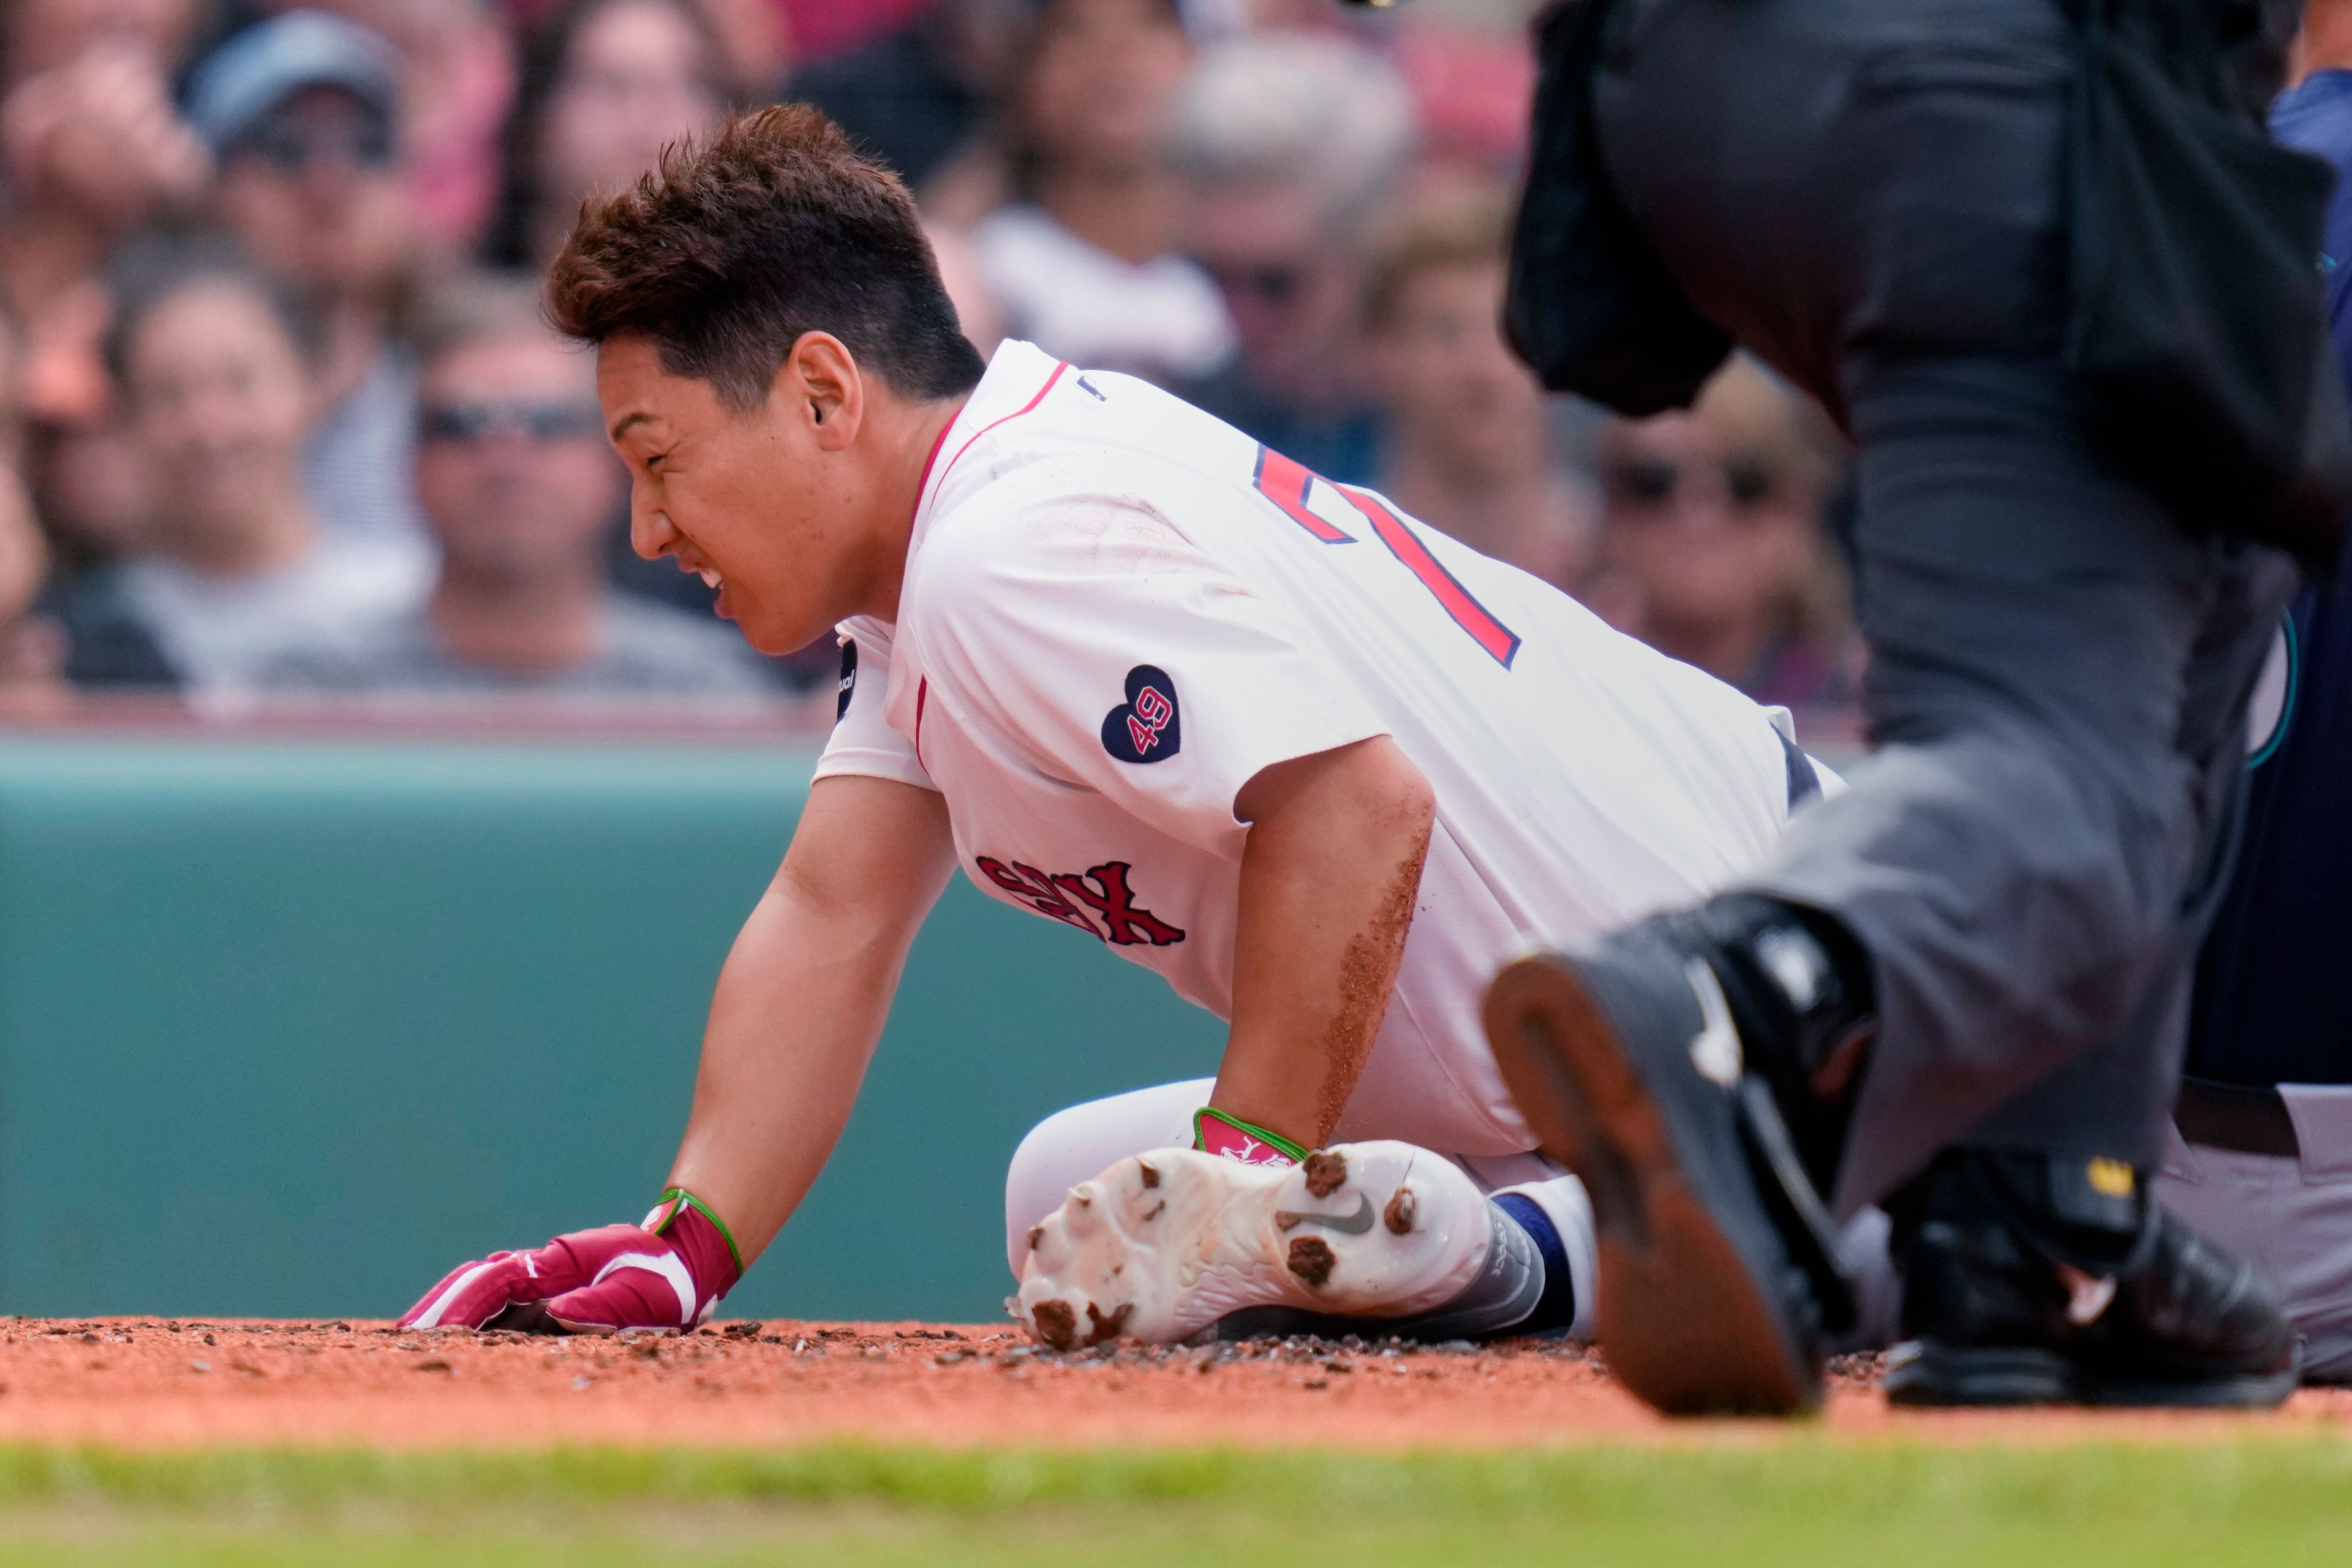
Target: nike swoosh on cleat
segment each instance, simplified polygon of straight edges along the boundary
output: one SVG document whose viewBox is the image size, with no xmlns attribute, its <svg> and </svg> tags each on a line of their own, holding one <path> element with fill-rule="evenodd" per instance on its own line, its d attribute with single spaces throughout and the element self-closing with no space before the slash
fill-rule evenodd
<svg viewBox="0 0 2352 1568">
<path fill-rule="evenodd" d="M 1280 1228 L 1286 1231 L 1301 1224 L 1311 1224 L 1327 1227 L 1343 1234 L 1357 1235 L 1367 1233 L 1373 1225 L 1373 1210 L 1368 1195 L 1360 1194 L 1358 1209 L 1353 1215 L 1340 1215 L 1315 1212 L 1298 1213 L 1277 1211 L 1274 1216 Z"/>
</svg>

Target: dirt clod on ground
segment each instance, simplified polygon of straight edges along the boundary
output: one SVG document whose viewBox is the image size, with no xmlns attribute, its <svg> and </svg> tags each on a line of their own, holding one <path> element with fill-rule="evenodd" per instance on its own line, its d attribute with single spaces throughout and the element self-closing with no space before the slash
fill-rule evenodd
<svg viewBox="0 0 2352 1568">
<path fill-rule="evenodd" d="M 952 1446 L 1040 1445 L 1062 1448 L 1184 1445 L 1497 1448 L 1601 1441 L 1684 1442 L 1895 1436 L 1935 1443 L 2048 1443 L 2085 1437 L 2207 1442 L 2243 1435 L 2352 1435 L 2352 1391 L 2305 1391 L 2275 1414 L 1891 1411 L 1878 1394 L 1876 1357 L 1836 1362 L 1825 1419 L 1802 1422 L 1664 1422 L 1627 1396 L 1588 1348 L 1528 1340 L 1423 1346 L 1370 1337 L 1270 1339 L 1193 1348 L 1108 1345 L 1064 1352 L 1031 1345 L 1015 1324 L 719 1323 L 686 1337 L 622 1339 L 397 1330 L 382 1324 L 0 1321 L 0 1441 L 179 1448 L 210 1445 L 549 1447 L 564 1445 L 772 1447 L 845 1439 Z"/>
</svg>

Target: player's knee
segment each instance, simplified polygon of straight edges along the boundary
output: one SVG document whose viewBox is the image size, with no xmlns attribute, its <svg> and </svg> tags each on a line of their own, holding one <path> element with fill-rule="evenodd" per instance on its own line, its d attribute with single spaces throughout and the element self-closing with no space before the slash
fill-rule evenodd
<svg viewBox="0 0 2352 1568">
<path fill-rule="evenodd" d="M 1070 1106 L 1044 1119 L 1020 1142 L 1008 1166 L 1005 1193 L 1008 1263 L 1014 1279 L 1019 1279 L 1028 1251 L 1030 1232 L 1062 1204 L 1071 1187 L 1097 1174 L 1126 1156 L 1189 1141 L 1189 1118 L 1193 1110 L 1206 1101 L 1214 1081 L 1202 1079 L 1167 1084 Z"/>
<path fill-rule="evenodd" d="M 1073 1173 L 1066 1121 L 1086 1107 L 1073 1107 L 1049 1116 L 1024 1136 L 1012 1156 L 1006 1175 L 1005 1213 L 1009 1268 L 1017 1280 L 1022 1274 L 1031 1231 L 1062 1202 L 1069 1188 L 1093 1172 Z"/>
</svg>

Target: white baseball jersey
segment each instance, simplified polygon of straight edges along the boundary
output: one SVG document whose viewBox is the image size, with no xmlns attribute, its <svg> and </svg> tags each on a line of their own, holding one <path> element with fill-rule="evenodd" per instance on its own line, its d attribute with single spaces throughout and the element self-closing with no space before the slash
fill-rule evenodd
<svg viewBox="0 0 2352 1568">
<path fill-rule="evenodd" d="M 1399 1138 L 1452 1153 L 1500 1155 L 1534 1145 L 1503 1086 L 1478 1024 L 1482 992 L 1496 967 L 1537 942 L 1577 939 L 1708 894 L 1756 864 L 1782 834 L 1790 805 L 1785 716 L 1614 631 L 1555 588 L 1422 527 L 1372 492 L 1328 482 L 1146 382 L 1059 363 L 1026 343 L 1006 342 L 934 452 L 921 486 L 898 623 L 845 622 L 844 706 L 816 775 L 872 774 L 940 792 L 964 871 L 984 893 L 1060 923 L 1161 974 L 1185 998 L 1230 1019 L 1240 867 L 1247 827 L 1233 815 L 1237 792 L 1269 764 L 1387 734 L 1428 777 L 1436 823 L 1396 988 L 1339 1136 Z"/>
</svg>

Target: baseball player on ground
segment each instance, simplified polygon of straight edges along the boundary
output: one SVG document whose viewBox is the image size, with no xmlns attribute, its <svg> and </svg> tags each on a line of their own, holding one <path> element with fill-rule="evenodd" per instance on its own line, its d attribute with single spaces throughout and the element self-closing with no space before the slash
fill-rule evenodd
<svg viewBox="0 0 2352 1568">
<path fill-rule="evenodd" d="M 842 1131 L 913 935 L 950 873 L 1151 970 L 1231 1024 L 1218 1077 L 1086 1105 L 1051 1118 L 1021 1146 L 1008 1183 L 1009 1238 L 1024 1322 L 1052 1345 L 1184 1338 L 1217 1323 L 1362 1316 L 1426 1337 L 1571 1329 L 1592 1299 L 1591 1213 L 1575 1181 L 1538 1157 L 1480 1030 L 1480 996 L 1496 966 L 1538 941 L 1568 941 L 1707 893 L 1759 861 L 1824 776 L 1789 738 L 1785 716 L 1613 632 L 1556 590 L 1423 529 L 1372 492 L 1333 484 L 1141 381 L 1076 368 L 1014 342 L 984 365 L 960 332 L 905 190 L 812 109 L 789 106 L 741 119 L 582 216 L 550 283 L 556 323 L 597 349 L 600 399 L 632 478 L 635 547 L 707 577 L 753 647 L 786 651 L 839 626 L 844 667 L 838 722 L 785 861 L 737 940 L 716 989 L 690 1121 L 662 1201 L 648 1217 L 463 1266 L 425 1295 L 404 1323 L 676 1330 L 700 1322 L 793 1214 Z"/>
</svg>

